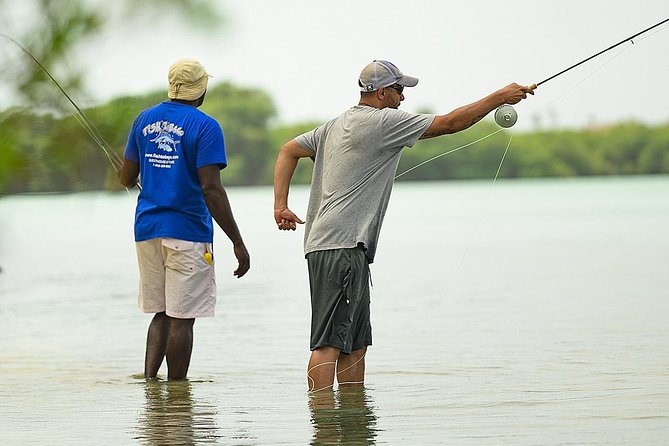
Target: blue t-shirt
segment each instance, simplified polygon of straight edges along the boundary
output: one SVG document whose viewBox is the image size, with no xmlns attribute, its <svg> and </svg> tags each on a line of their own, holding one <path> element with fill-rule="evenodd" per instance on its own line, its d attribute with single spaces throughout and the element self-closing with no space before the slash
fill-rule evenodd
<svg viewBox="0 0 669 446">
<path fill-rule="evenodd" d="M 223 133 L 218 122 L 195 107 L 175 102 L 163 102 L 140 113 L 132 125 L 125 152 L 125 158 L 139 163 L 142 189 L 138 197 L 135 220 L 135 241 L 142 241 L 160 237 L 212 243 L 213 239 L 212 217 L 205 203 L 199 182 L 197 169 L 207 165 L 218 165 L 221 170 L 227 165 Z"/>
</svg>

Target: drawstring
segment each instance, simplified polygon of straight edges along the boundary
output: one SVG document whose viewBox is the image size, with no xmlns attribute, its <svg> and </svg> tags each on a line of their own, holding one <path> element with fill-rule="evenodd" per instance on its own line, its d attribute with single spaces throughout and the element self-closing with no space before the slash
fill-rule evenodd
<svg viewBox="0 0 669 446">
<path fill-rule="evenodd" d="M 373 288 L 373 284 L 371 270 L 370 265 L 368 262 L 367 265 L 368 277 L 370 288 L 374 289 Z"/>
</svg>

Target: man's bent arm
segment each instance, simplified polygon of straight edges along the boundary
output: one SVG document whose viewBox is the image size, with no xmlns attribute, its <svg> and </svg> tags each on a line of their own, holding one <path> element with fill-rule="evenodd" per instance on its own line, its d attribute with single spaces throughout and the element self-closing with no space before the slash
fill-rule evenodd
<svg viewBox="0 0 669 446">
<path fill-rule="evenodd" d="M 507 104 L 514 104 L 525 98 L 527 94 L 534 94 L 533 88 L 523 86 L 516 84 L 511 84 L 473 103 L 460 107 L 445 115 L 436 116 L 431 125 L 420 138 L 425 139 L 458 132 L 467 129 L 485 117 L 489 112 L 502 105 Z"/>
<path fill-rule="evenodd" d="M 129 188 L 134 187 L 137 183 L 138 178 L 140 171 L 138 163 L 125 158 L 122 167 L 117 171 L 117 175 L 121 184 L 125 187 Z"/>
<path fill-rule="evenodd" d="M 280 150 L 276 161 L 274 173 L 274 210 L 275 220 L 280 227 L 283 220 L 289 220 L 284 222 L 290 226 L 288 229 L 295 229 L 294 223 L 304 223 L 292 213 L 288 208 L 288 198 L 290 183 L 299 160 L 301 158 L 314 156 L 314 153 L 302 147 L 293 139 L 284 145 Z"/>
</svg>

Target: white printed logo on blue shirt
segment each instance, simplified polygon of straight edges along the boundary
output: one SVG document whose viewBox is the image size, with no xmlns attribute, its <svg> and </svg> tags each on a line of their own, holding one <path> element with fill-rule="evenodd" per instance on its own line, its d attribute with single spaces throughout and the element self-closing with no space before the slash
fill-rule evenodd
<svg viewBox="0 0 669 446">
<path fill-rule="evenodd" d="M 169 133 L 161 130 L 157 137 L 149 141 L 154 142 L 157 144 L 158 149 L 162 150 L 166 152 L 172 152 L 172 151 L 176 152 L 176 145 L 180 143 L 180 141 L 175 141 Z"/>
<path fill-rule="evenodd" d="M 144 135 L 158 134 L 153 139 L 148 140 L 156 144 L 157 153 L 146 153 L 145 156 L 149 161 L 153 167 L 162 168 L 171 168 L 179 158 L 177 151 L 177 145 L 181 141 L 174 138 L 183 136 L 184 132 L 182 128 L 174 124 L 167 121 L 158 121 L 144 127 L 142 131 Z M 165 152 L 171 155 L 164 154 L 159 152 Z"/>
</svg>

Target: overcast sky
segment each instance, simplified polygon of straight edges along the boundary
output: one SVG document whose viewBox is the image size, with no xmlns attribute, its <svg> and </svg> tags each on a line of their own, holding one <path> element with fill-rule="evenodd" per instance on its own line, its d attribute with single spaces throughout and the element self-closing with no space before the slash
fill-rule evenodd
<svg viewBox="0 0 669 446">
<path fill-rule="evenodd" d="M 241 0 L 221 2 L 229 23 L 217 32 L 201 33 L 177 25 L 174 20 L 162 20 L 159 10 L 140 27 L 118 28 L 84 45 L 74 59 L 85 65 L 87 89 L 98 100 L 165 87 L 167 69 L 174 60 L 187 56 L 199 59 L 214 77 L 210 82 L 229 81 L 266 90 L 276 102 L 280 121 L 326 120 L 358 102 L 357 76 L 364 65 L 375 58 L 392 60 L 404 73 L 420 78 L 419 86 L 406 90 L 403 108 L 412 112 L 426 108 L 441 114 L 480 98 L 510 82 L 534 84 L 627 37 L 669 17 L 668 0 L 628 1 L 611 0 L 507 1 L 494 0 L 340 1 L 291 0 L 277 1 Z M 515 106 L 520 118 L 517 129 L 530 129 L 536 126 L 580 127 L 634 119 L 649 123 L 669 123 L 669 30 L 666 25 L 627 43 L 539 87 L 536 96 Z"/>
</svg>

